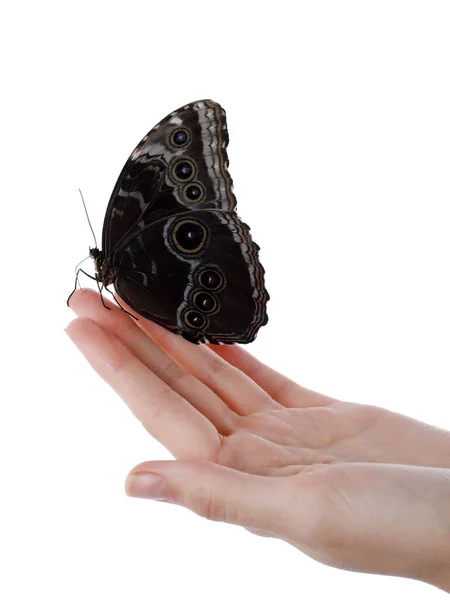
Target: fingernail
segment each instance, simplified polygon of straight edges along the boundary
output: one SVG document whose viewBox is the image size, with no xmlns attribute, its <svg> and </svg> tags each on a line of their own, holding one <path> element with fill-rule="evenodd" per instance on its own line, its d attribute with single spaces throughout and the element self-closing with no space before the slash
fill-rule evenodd
<svg viewBox="0 0 450 600">
<path fill-rule="evenodd" d="M 141 474 L 132 474 L 127 477 L 126 484 L 126 493 L 130 496 L 140 498 L 168 501 L 170 496 L 167 482 L 163 477 L 153 474 L 143 473 Z"/>
</svg>

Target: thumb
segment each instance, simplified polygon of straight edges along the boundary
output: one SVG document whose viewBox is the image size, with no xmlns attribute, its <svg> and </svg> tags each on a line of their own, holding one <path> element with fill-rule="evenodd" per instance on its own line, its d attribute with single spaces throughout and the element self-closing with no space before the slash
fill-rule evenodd
<svg viewBox="0 0 450 600">
<path fill-rule="evenodd" d="M 275 534 L 280 527 L 280 522 L 288 504 L 292 491 L 289 479 L 281 477 L 273 478 L 248 474 L 209 462 L 174 460 L 172 461 L 155 461 L 143 463 L 134 468 L 127 477 L 126 490 L 128 495 L 136 497 L 160 500 L 184 506 L 202 516 L 212 520 L 223 521 Z"/>
</svg>

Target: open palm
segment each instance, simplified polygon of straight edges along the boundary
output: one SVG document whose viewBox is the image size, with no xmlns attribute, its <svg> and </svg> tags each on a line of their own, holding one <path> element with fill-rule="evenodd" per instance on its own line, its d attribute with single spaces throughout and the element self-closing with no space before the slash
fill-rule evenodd
<svg viewBox="0 0 450 600">
<path fill-rule="evenodd" d="M 149 433 L 165 445 L 178 461 L 151 461 L 137 466 L 128 477 L 128 493 L 182 504 L 206 517 L 242 525 L 258 534 L 281 537 L 319 561 L 339 567 L 420 578 L 445 587 L 450 560 L 450 433 L 373 406 L 345 403 L 307 390 L 263 364 L 238 346 L 198 347 L 142 318 L 136 322 L 112 304 L 106 311 L 95 292 L 89 290 L 75 292 L 70 305 L 79 317 L 68 326 L 68 333 L 100 375 L 116 390 Z"/>
</svg>

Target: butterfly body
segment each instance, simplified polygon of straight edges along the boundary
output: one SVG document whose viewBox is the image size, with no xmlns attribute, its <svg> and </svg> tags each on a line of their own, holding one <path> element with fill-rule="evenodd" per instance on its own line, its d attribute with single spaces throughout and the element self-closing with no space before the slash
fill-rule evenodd
<svg viewBox="0 0 450 600">
<path fill-rule="evenodd" d="M 94 248 L 90 253 L 95 262 L 97 280 L 106 286 L 113 284 L 118 296 L 140 315 L 153 321 L 195 343 L 245 343 L 253 341 L 259 328 L 267 322 L 266 304 L 269 297 L 264 285 L 264 270 L 258 259 L 259 247 L 252 241 L 248 226 L 241 221 L 235 211 L 236 200 L 232 190 L 232 181 L 227 169 L 228 163 L 226 148 L 228 141 L 225 112 L 218 104 L 210 100 L 202 100 L 185 106 L 170 114 L 151 130 L 138 145 L 123 168 L 112 194 L 106 213 L 103 230 L 102 249 Z"/>
</svg>

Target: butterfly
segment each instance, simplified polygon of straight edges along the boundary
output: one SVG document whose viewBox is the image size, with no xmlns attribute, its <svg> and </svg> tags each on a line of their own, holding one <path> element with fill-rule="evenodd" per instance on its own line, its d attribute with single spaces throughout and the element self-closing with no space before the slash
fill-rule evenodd
<svg viewBox="0 0 450 600">
<path fill-rule="evenodd" d="M 269 298 L 264 283 L 264 270 L 258 258 L 259 247 L 252 240 L 248 226 L 240 220 L 235 210 L 236 202 L 229 173 L 227 152 L 228 136 L 225 110 L 213 100 L 201 100 L 186 105 L 168 115 L 145 136 L 132 153 L 119 176 L 107 208 L 103 226 L 102 249 L 90 248 L 90 255 L 95 261 L 97 283 L 105 287 L 113 284 L 117 294 L 133 311 L 194 343 L 228 344 L 252 342 L 261 326 L 267 324 L 266 304 Z"/>
</svg>

